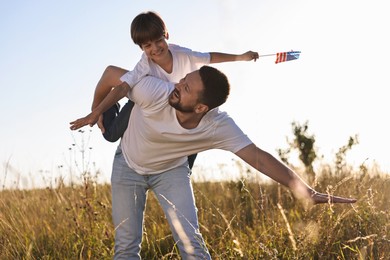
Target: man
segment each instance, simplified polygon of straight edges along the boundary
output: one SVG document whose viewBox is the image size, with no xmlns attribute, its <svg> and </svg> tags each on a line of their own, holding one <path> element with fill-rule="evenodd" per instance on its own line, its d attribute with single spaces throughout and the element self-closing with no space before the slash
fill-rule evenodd
<svg viewBox="0 0 390 260">
<path fill-rule="evenodd" d="M 112 190 L 113 218 L 116 229 L 115 248 L 115 257 L 124 256 L 138 258 L 142 237 L 143 214 L 145 207 L 147 190 L 151 189 L 156 195 L 164 211 L 183 259 L 193 258 L 198 259 L 209 259 L 210 255 L 200 234 L 187 160 L 187 155 L 210 149 L 221 149 L 233 152 L 251 166 L 292 190 L 297 197 L 309 199 L 314 203 L 325 203 L 330 201 L 336 203 L 352 203 L 357 200 L 318 193 L 310 187 L 294 172 L 268 153 L 258 148 L 241 130 L 227 114 L 218 110 L 219 106 L 225 102 L 229 94 L 229 82 L 225 75 L 217 69 L 205 65 L 201 69 L 188 74 L 177 84 L 170 83 L 148 76 L 143 79 L 132 89 L 125 82 L 115 88 L 88 116 L 71 122 L 71 129 L 75 130 L 88 124 L 94 125 L 102 113 L 127 94 L 135 103 L 128 126 L 114 159 L 112 178 Z"/>
</svg>

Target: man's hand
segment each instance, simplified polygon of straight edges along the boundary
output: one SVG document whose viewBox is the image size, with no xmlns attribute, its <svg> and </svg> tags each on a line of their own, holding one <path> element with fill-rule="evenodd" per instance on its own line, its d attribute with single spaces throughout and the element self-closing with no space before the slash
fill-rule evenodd
<svg viewBox="0 0 390 260">
<path fill-rule="evenodd" d="M 353 198 L 347 198 L 335 196 L 333 195 L 320 193 L 313 191 L 312 195 L 311 193 L 311 198 L 314 204 L 331 203 L 355 203 L 357 200 Z"/>
<path fill-rule="evenodd" d="M 297 198 L 303 201 L 308 202 L 315 205 L 315 204 L 334 203 L 355 203 L 357 200 L 353 198 L 348 198 L 336 196 L 333 195 L 328 193 L 321 193 L 316 191 L 307 185 L 302 182 L 295 180 L 291 186 L 292 191 Z"/>
<path fill-rule="evenodd" d="M 98 121 L 99 117 L 99 116 L 93 113 L 91 113 L 85 117 L 77 119 L 77 120 L 70 122 L 70 129 L 72 130 L 76 130 L 84 126 L 89 125 L 92 127 Z"/>
</svg>

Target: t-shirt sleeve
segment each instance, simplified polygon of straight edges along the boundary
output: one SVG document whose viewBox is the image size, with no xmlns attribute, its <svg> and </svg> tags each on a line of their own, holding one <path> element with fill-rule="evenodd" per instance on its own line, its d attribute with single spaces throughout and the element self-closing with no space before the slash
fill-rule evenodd
<svg viewBox="0 0 390 260">
<path fill-rule="evenodd" d="M 149 63 L 147 56 L 143 53 L 140 60 L 136 65 L 133 70 L 128 72 L 119 79 L 123 82 L 125 82 L 132 88 L 144 77 L 149 74 L 150 70 Z"/>
<path fill-rule="evenodd" d="M 178 53 L 185 54 L 189 58 L 191 63 L 195 65 L 201 66 L 203 65 L 210 64 L 210 61 L 211 57 L 209 52 L 204 52 L 194 51 L 191 49 L 184 47 L 182 47 L 178 45 L 170 44 L 170 49 Z"/>
<path fill-rule="evenodd" d="M 155 77 L 151 76 L 146 76 L 139 81 L 129 92 L 129 98 L 135 103 L 141 107 L 145 109 L 153 110 L 153 107 L 158 107 L 161 103 L 168 102 L 168 97 L 170 93 L 174 87 L 174 84 L 167 82 Z"/>
<path fill-rule="evenodd" d="M 197 64 L 199 66 L 211 64 L 210 63 L 211 58 L 210 53 L 206 52 L 207 53 L 192 51 L 192 55 L 190 55 L 190 58 L 194 64 Z"/>
<path fill-rule="evenodd" d="M 235 153 L 247 146 L 253 143 L 250 139 L 239 127 L 232 118 L 223 112 L 222 116 L 223 118 L 219 123 L 215 130 L 214 141 L 213 147 Z"/>
</svg>

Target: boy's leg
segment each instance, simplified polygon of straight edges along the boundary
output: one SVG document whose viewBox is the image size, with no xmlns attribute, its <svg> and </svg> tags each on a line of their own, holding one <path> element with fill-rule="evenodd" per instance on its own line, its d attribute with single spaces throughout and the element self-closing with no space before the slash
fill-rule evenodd
<svg viewBox="0 0 390 260">
<path fill-rule="evenodd" d="M 192 168 L 194 164 L 194 162 L 197 156 L 197 154 L 193 154 L 189 156 L 188 157 L 189 168 L 192 169 Z"/>
<path fill-rule="evenodd" d="M 150 177 L 152 188 L 164 211 L 174 237 L 176 243 L 177 243 L 182 259 L 211 259 L 210 255 L 203 238 L 199 230 L 197 212 L 190 176 L 190 172 L 188 167 L 184 165 L 155 176 Z"/>
<path fill-rule="evenodd" d="M 102 134 L 106 140 L 111 142 L 115 142 L 122 137 L 124 133 L 127 128 L 131 111 L 134 105 L 134 104 L 130 99 L 119 112 L 119 104 L 116 104 L 104 113 L 103 114 L 103 125 L 106 131 Z"/>
<path fill-rule="evenodd" d="M 114 259 L 141 259 L 140 254 L 142 238 L 143 221 L 143 217 L 146 201 L 147 188 L 144 176 L 139 175 L 129 168 L 126 163 L 120 148 L 119 146 L 115 155 L 111 179 L 112 189 L 112 214 L 115 231 L 115 254 Z"/>
<path fill-rule="evenodd" d="M 114 105 L 109 109 L 105 112 L 103 114 L 103 125 L 105 129 L 105 131 L 103 134 L 104 137 L 107 141 L 114 142 L 116 141 L 110 141 L 114 138 L 111 137 L 111 133 L 110 129 L 114 121 L 119 113 L 120 105 L 121 104 L 117 103 Z"/>
</svg>

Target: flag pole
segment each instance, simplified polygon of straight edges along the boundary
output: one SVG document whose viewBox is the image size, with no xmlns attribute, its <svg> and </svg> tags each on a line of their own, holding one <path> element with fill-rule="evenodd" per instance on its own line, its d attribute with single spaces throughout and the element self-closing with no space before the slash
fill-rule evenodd
<svg viewBox="0 0 390 260">
<path fill-rule="evenodd" d="M 277 54 L 275 53 L 273 54 L 272 54 L 259 55 L 259 57 L 265 57 L 270 56 L 274 56 Z"/>
<path fill-rule="evenodd" d="M 259 57 L 261 57 L 274 56 L 278 54 L 276 53 L 272 53 L 274 54 L 269 54 L 259 55 Z M 289 53 L 294 52 L 300 53 L 300 51 L 295 51 L 291 50 L 291 51 L 285 53 Z M 280 52 L 283 53 L 285 52 Z"/>
</svg>

